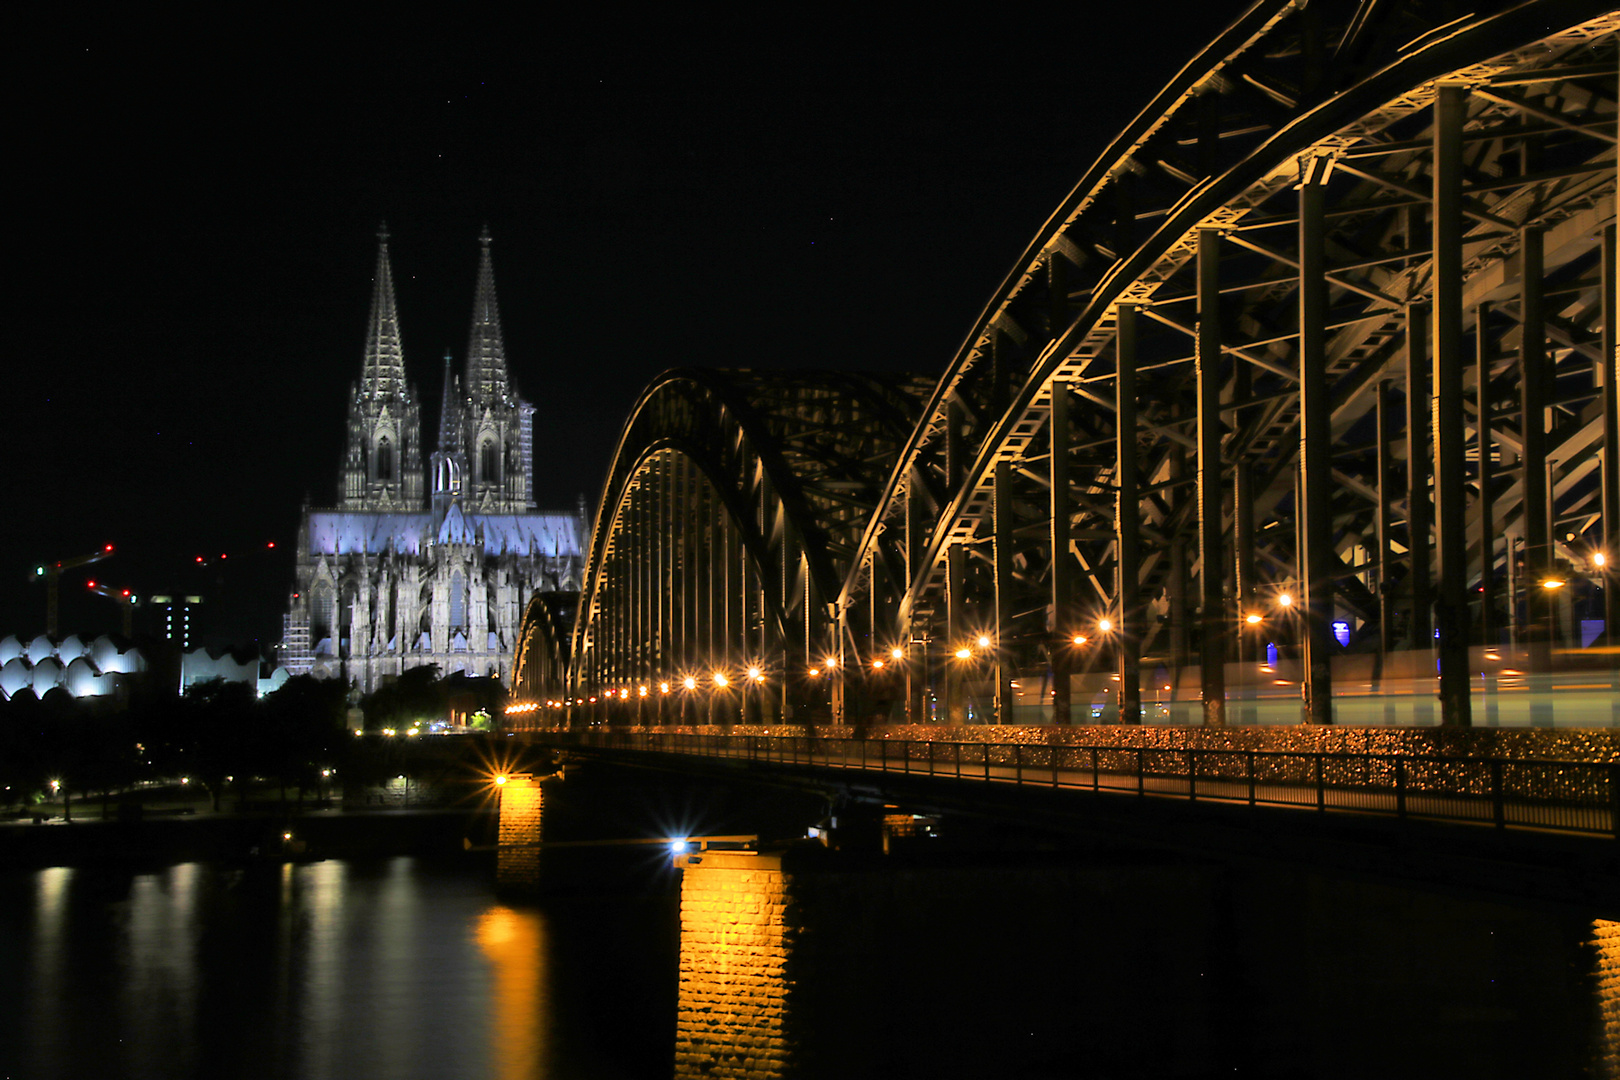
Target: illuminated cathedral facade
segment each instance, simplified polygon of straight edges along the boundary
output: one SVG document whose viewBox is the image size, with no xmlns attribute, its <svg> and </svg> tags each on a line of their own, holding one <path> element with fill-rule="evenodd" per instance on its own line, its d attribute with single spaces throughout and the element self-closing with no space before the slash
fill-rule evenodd
<svg viewBox="0 0 1620 1080">
<path fill-rule="evenodd" d="M 351 388 L 346 449 L 334 508 L 305 508 L 297 539 L 297 563 L 279 660 L 291 673 L 343 678 L 365 693 L 409 668 L 436 663 L 442 672 L 509 678 L 524 607 L 535 593 L 578 590 L 585 541 L 582 505 L 574 511 L 537 511 L 534 499 L 533 405 L 519 397 L 508 370 L 496 296 L 488 231 L 482 235 L 468 350 L 461 374 L 446 355 L 436 448 L 424 455 L 419 398 L 407 380 L 385 228 L 381 233 L 361 377 Z"/>
</svg>

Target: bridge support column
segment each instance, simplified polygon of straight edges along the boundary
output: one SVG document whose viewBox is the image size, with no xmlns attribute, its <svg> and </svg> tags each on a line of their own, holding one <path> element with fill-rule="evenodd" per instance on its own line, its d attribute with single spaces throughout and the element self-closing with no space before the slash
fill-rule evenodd
<svg viewBox="0 0 1620 1080">
<path fill-rule="evenodd" d="M 1013 694 L 1011 684 L 1014 660 L 1011 647 L 1012 626 L 1013 560 L 1013 511 L 1011 503 L 1011 464 L 1003 459 L 994 465 L 993 516 L 994 626 L 990 635 L 993 658 L 995 723 L 1006 725 L 1013 722 Z"/>
<path fill-rule="evenodd" d="M 1145 629 L 1139 597 L 1140 565 L 1140 502 L 1136 448 L 1137 406 L 1136 305 L 1122 303 L 1117 310 L 1116 359 L 1116 499 L 1117 597 L 1118 608 L 1116 634 L 1119 666 L 1118 717 L 1121 724 L 1141 723 L 1140 651 Z"/>
<path fill-rule="evenodd" d="M 1620 645 L 1620 509 L 1620 348 L 1615 323 L 1617 311 L 1617 227 L 1611 224 L 1603 230 L 1601 261 L 1602 327 L 1600 345 L 1603 391 L 1602 528 L 1604 563 L 1602 570 L 1604 601 L 1605 637 L 1609 645 Z"/>
<path fill-rule="evenodd" d="M 1305 723 L 1332 724 L 1331 622 L 1334 611 L 1333 571 L 1338 560 L 1333 545 L 1331 407 L 1326 366 L 1326 288 L 1323 243 L 1324 186 L 1321 175 L 1328 163 L 1319 157 L 1306 164 L 1299 191 L 1299 351 L 1301 431 L 1300 466 L 1302 500 L 1300 530 L 1303 543 L 1300 561 L 1304 652 L 1302 678 Z"/>
<path fill-rule="evenodd" d="M 1197 268 L 1196 393 L 1197 499 L 1201 595 L 1200 648 L 1203 725 L 1224 727 L 1226 720 L 1225 679 L 1228 622 L 1224 593 L 1224 559 L 1222 551 L 1223 501 L 1220 398 L 1222 357 L 1219 306 L 1219 263 L 1221 236 L 1217 230 L 1205 228 L 1198 231 Z"/>
<path fill-rule="evenodd" d="M 966 585 L 964 572 L 965 552 L 961 543 L 950 543 L 947 555 L 947 597 L 946 644 L 943 657 L 946 723 L 960 725 L 966 722 L 967 707 L 964 682 L 967 674 L 964 661 L 956 657 L 956 651 L 967 646 L 967 628 L 964 622 L 964 596 Z"/>
<path fill-rule="evenodd" d="M 1071 685 L 1074 628 L 1073 611 L 1073 559 L 1069 551 L 1072 507 L 1069 483 L 1069 446 L 1070 440 L 1069 399 L 1070 389 L 1067 381 L 1059 380 L 1052 383 L 1049 425 L 1050 460 L 1049 467 L 1050 492 L 1051 606 L 1048 651 L 1053 680 L 1052 703 L 1054 725 L 1071 724 Z"/>
<path fill-rule="evenodd" d="M 1519 365 L 1522 445 L 1521 462 L 1521 491 L 1525 544 L 1525 572 L 1523 584 L 1527 622 L 1524 638 L 1529 647 L 1529 670 L 1536 675 L 1547 671 L 1555 611 L 1550 591 L 1541 584 L 1550 577 L 1554 564 L 1550 485 L 1548 481 L 1545 415 L 1549 394 L 1542 287 L 1544 244 L 1542 229 L 1532 226 L 1521 230 L 1520 262 L 1521 270 L 1521 339 Z M 1533 723 L 1552 722 L 1544 707 L 1533 707 Z"/>
<path fill-rule="evenodd" d="M 1435 105 L 1433 165 L 1433 252 L 1434 282 L 1433 345 L 1434 395 L 1442 407 L 1435 409 L 1435 500 L 1437 563 L 1436 613 L 1439 632 L 1441 725 L 1470 727 L 1469 632 L 1467 605 L 1466 467 L 1463 401 L 1462 129 L 1467 107 L 1467 87 L 1443 83 Z"/>
<path fill-rule="evenodd" d="M 1475 308 L 1475 358 L 1478 418 L 1476 425 L 1476 445 L 1478 460 L 1478 505 L 1480 556 L 1479 621 L 1479 643 L 1488 647 L 1497 645 L 1495 564 L 1495 550 L 1498 537 L 1495 524 L 1493 489 L 1494 479 L 1494 441 L 1490 419 L 1491 407 L 1490 387 L 1492 358 L 1488 328 L 1490 307 L 1482 302 Z"/>
</svg>

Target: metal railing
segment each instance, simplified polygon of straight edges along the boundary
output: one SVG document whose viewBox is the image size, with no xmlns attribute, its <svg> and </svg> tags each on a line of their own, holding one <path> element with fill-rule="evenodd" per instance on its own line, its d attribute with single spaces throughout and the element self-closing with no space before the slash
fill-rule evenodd
<svg viewBox="0 0 1620 1080">
<path fill-rule="evenodd" d="M 607 749 L 740 760 L 783 766 L 880 771 L 978 782 L 1300 809 L 1476 823 L 1493 827 L 1552 830 L 1620 839 L 1620 764 L 1427 755 L 1178 748 L 1134 748 L 1088 744 L 1031 744 L 952 740 L 740 735 L 598 730 L 534 733 L 545 741 Z"/>
</svg>

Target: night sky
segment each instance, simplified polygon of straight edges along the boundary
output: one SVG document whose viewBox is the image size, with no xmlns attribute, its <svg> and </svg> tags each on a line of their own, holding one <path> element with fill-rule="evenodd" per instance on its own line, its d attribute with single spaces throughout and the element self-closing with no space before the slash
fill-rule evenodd
<svg viewBox="0 0 1620 1080">
<path fill-rule="evenodd" d="M 594 503 L 623 419 L 644 383 L 673 366 L 942 371 L 1016 257 L 1107 142 L 1241 6 L 1222 2 L 1200 14 L 1139 18 L 1140 8 L 1021 18 L 999 5 L 957 22 L 826 16 L 817 9 L 737 9 L 475 26 L 447 15 L 411 24 L 393 17 L 366 28 L 273 23 L 244 30 L 125 14 L 110 22 L 59 9 L 60 22 L 11 48 L 9 173 L 23 182 L 10 201 L 5 530 L 0 548 L 0 632 L 31 636 L 44 628 L 44 588 L 29 579 L 31 565 L 118 544 L 114 560 L 64 578 L 62 632 L 115 630 L 117 608 L 82 592 L 87 576 L 139 591 L 203 593 L 210 640 L 269 644 L 278 638 L 301 502 L 331 506 L 343 449 L 347 387 L 359 374 L 379 221 L 387 219 L 409 375 L 424 403 L 424 442 L 435 438 L 443 353 L 464 361 L 480 228 L 489 223 L 509 362 L 519 391 L 536 405 L 537 496 L 543 509 Z"/>
</svg>

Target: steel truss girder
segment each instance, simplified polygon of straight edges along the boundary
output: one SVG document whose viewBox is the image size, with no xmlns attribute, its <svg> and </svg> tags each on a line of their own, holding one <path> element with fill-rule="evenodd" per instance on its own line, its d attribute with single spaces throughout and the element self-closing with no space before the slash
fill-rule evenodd
<svg viewBox="0 0 1620 1080">
<path fill-rule="evenodd" d="M 711 656 L 717 635 L 728 638 L 717 647 L 759 658 L 763 651 L 820 648 L 830 641 L 828 609 L 901 442 L 911 429 L 928 381 L 914 377 L 805 372 L 771 374 L 690 369 L 667 372 L 644 390 L 624 428 L 598 508 L 572 646 L 574 683 L 580 690 L 675 678 L 675 663 L 701 654 L 704 664 L 740 663 L 745 656 Z M 679 477 L 679 501 L 658 486 L 670 477 Z M 647 559 L 658 559 L 661 576 L 641 572 Z M 648 593 L 669 592 L 681 599 L 662 604 Z M 745 591 L 749 595 L 715 597 L 717 590 Z M 652 552 L 660 543 L 673 550 L 666 558 Z M 687 641 L 695 632 L 706 640 L 700 646 Z"/>
<path fill-rule="evenodd" d="M 1430 139 L 1423 127 L 1441 81 L 1535 87 L 1534 94 L 1478 96 L 1463 119 L 1465 222 L 1454 259 L 1467 320 L 1484 300 L 1512 290 L 1518 226 L 1531 221 L 1571 235 L 1549 246 L 1548 274 L 1575 268 L 1591 279 L 1592 236 L 1614 213 L 1614 63 L 1566 64 L 1567 58 L 1612 57 L 1620 16 L 1595 3 L 1546 2 L 1465 19 L 1428 38 L 1424 5 L 1374 10 L 1383 25 L 1351 24 L 1356 5 L 1312 4 L 1318 28 L 1330 38 L 1348 24 L 1338 57 L 1314 95 L 1283 92 L 1288 69 L 1298 75 L 1304 22 L 1290 4 L 1261 2 L 1203 52 L 1111 147 L 1035 238 L 934 390 L 886 485 L 843 582 L 840 609 L 859 608 L 868 554 L 903 515 L 909 489 L 921 476 L 935 479 L 939 517 L 913 554 L 896 618 L 914 627 L 935 621 L 954 549 L 990 538 L 998 472 L 1014 486 L 1003 505 L 1040 506 L 1047 501 L 1036 464 L 1052 453 L 1048 431 L 1053 382 L 1067 383 L 1094 412 L 1093 426 L 1109 427 L 1116 304 L 1151 305 L 1194 292 L 1185 284 L 1197 231 L 1296 226 L 1291 190 L 1305 160 L 1355 155 L 1358 165 L 1329 175 L 1324 250 L 1334 488 L 1328 503 L 1335 593 L 1351 610 L 1377 615 L 1376 589 L 1397 579 L 1393 566 L 1366 549 L 1381 507 L 1400 508 L 1365 454 L 1346 455 L 1341 444 L 1371 422 L 1381 385 L 1402 384 L 1390 366 L 1405 346 L 1404 308 L 1431 293 L 1434 264 L 1427 220 Z M 1295 310 L 1299 257 L 1283 240 L 1270 239 L 1222 264 L 1223 326 L 1222 413 L 1236 410 L 1222 439 L 1222 455 L 1261 467 L 1251 512 L 1264 521 L 1295 500 L 1289 469 L 1299 449 Z M 1181 366 L 1145 377 L 1139 422 L 1129 436 L 1144 453 L 1143 536 L 1187 534 L 1190 501 L 1164 469 L 1199 417 Z M 1096 571 L 1110 566 L 1112 522 L 1093 508 L 1112 501 L 1117 465 L 1069 459 L 1074 495 L 1068 555 Z M 1045 527 L 1032 517 L 994 530 L 1020 540 L 1011 582 L 1026 593 L 998 609 L 1034 611 L 1053 553 L 1022 541 Z M 1604 424 L 1589 417 L 1569 435 L 1551 434 L 1568 453 L 1559 482 L 1572 500 L 1594 463 Z M 1519 166 L 1524 182 L 1513 184 L 1513 148 L 1491 134 L 1511 129 L 1561 160 L 1550 167 Z M 1033 662 L 1061 627 L 999 628 Z M 1599 304 L 1593 287 L 1562 308 L 1577 330 L 1592 336 Z M 1143 588 L 1162 597 L 1170 561 L 1155 550 L 1143 562 Z M 1294 539 L 1261 541 L 1275 566 L 1297 568 Z M 1202 168 L 1163 167 L 1174 147 L 1196 146 Z M 1537 67 L 1560 68 L 1546 86 L 1534 81 Z M 1220 527 L 1228 538 L 1237 526 L 1230 503 Z M 1492 517 L 1511 512 L 1513 500 L 1496 496 Z M 1493 430 L 1498 448 L 1510 446 L 1511 430 Z M 1245 134 L 1208 141 L 1210 128 Z M 1366 195 L 1403 194 L 1396 205 Z M 1484 557 L 1473 538 L 1469 565 Z"/>
</svg>

